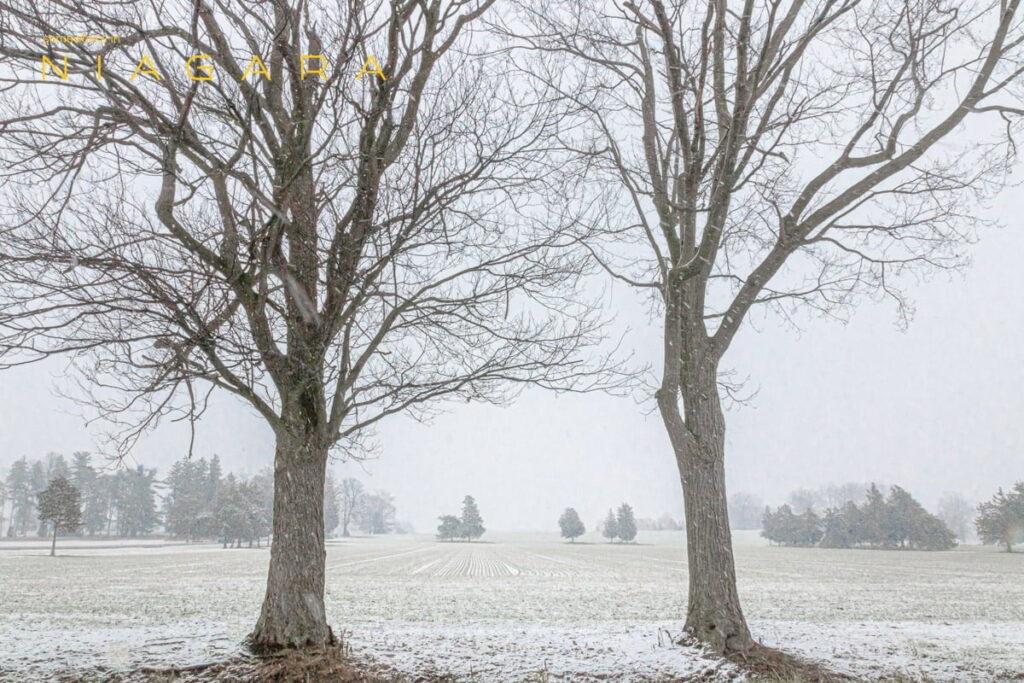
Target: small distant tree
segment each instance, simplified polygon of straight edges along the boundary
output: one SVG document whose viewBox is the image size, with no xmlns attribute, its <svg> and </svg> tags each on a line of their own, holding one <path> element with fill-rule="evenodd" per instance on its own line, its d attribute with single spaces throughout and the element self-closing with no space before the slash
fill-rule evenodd
<svg viewBox="0 0 1024 683">
<path fill-rule="evenodd" d="M 615 513 L 610 508 L 601 529 L 602 535 L 610 541 L 608 542 L 613 542 L 619 535 L 618 522 Z"/>
<path fill-rule="evenodd" d="M 889 526 L 889 511 L 883 494 L 875 484 L 871 483 L 866 495 L 867 500 L 862 510 L 861 520 L 862 526 L 860 537 L 862 541 L 872 545 L 884 546 L 890 542 L 886 530 Z"/>
<path fill-rule="evenodd" d="M 55 555 L 56 538 L 59 532 L 73 533 L 80 526 L 81 516 L 80 493 L 64 476 L 57 476 L 52 480 L 47 488 L 38 493 L 37 499 L 38 513 L 40 521 L 49 524 L 52 528 L 51 556 Z"/>
<path fill-rule="evenodd" d="M 1010 492 L 1006 494 L 1001 487 L 990 501 L 982 503 L 978 506 L 978 515 L 974 523 L 979 537 L 984 544 L 1004 544 L 1008 552 L 1013 552 L 1013 545 L 1024 540 L 1024 482 L 1018 481 Z"/>
<path fill-rule="evenodd" d="M 472 496 L 468 495 L 463 499 L 463 505 L 460 531 L 459 535 L 464 538 L 471 541 L 482 536 L 485 531 L 482 518 L 476 503 Z"/>
<path fill-rule="evenodd" d="M 583 535 L 586 531 L 585 526 L 574 508 L 570 507 L 565 509 L 558 521 L 560 528 L 562 537 L 567 538 L 572 542 L 578 537 Z"/>
<path fill-rule="evenodd" d="M 618 536 L 622 542 L 632 542 L 635 538 L 637 534 L 637 526 L 633 511 L 630 505 L 626 503 L 622 503 L 618 509 L 616 521 L 617 523 Z"/>
<path fill-rule="evenodd" d="M 461 524 L 459 518 L 454 515 L 445 515 L 438 518 L 441 522 L 438 527 L 437 536 L 438 540 L 445 540 L 452 541 L 459 535 Z"/>
<path fill-rule="evenodd" d="M 956 545 L 954 535 L 942 521 L 923 508 L 909 492 L 898 486 L 892 486 L 887 502 L 889 524 L 886 531 L 889 544 L 903 548 L 926 550 L 951 550 Z"/>
<path fill-rule="evenodd" d="M 828 548 L 851 548 L 859 542 L 860 538 L 861 521 L 862 513 L 854 501 L 848 501 L 840 508 L 830 508 L 826 510 L 823 525 L 823 536 L 819 545 Z"/>
<path fill-rule="evenodd" d="M 392 532 L 395 527 L 396 510 L 393 496 L 385 491 L 374 491 L 376 492 L 365 493 L 360 497 L 361 502 L 356 512 L 356 521 L 362 531 L 369 534 L 386 534 Z"/>
<path fill-rule="evenodd" d="M 937 508 L 937 515 L 955 535 L 962 542 L 966 541 L 970 533 L 972 519 L 974 515 L 974 508 L 963 495 L 955 492 L 946 492 L 940 497 Z"/>
<path fill-rule="evenodd" d="M 338 498 L 340 522 L 342 529 L 342 537 L 350 536 L 349 526 L 354 522 L 357 517 L 364 489 L 362 484 L 357 478 L 347 478 L 342 481 Z"/>
<path fill-rule="evenodd" d="M 246 518 L 246 508 L 242 490 L 237 479 L 234 474 L 229 474 L 218 482 L 212 505 L 212 519 L 213 527 L 220 538 L 223 548 L 233 547 L 240 548 L 243 538 L 248 528 L 248 522 Z"/>
<path fill-rule="evenodd" d="M 743 492 L 737 492 L 728 498 L 728 513 L 731 528 L 739 530 L 751 530 L 760 528 L 761 514 L 764 505 L 762 499 L 754 494 Z"/>
</svg>

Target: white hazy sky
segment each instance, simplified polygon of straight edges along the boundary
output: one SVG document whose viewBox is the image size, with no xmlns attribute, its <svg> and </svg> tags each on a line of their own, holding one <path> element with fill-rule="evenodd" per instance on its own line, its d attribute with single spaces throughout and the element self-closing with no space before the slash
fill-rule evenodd
<svg viewBox="0 0 1024 683">
<path fill-rule="evenodd" d="M 758 393 L 750 404 L 728 412 L 727 465 L 730 492 L 750 491 L 773 503 L 782 501 L 790 490 L 835 482 L 872 480 L 903 485 L 930 507 L 944 490 L 960 491 L 973 500 L 988 498 L 996 487 L 1024 477 L 1024 272 L 1020 266 L 1024 245 L 1019 206 L 1024 203 L 1024 189 L 1012 188 L 984 215 L 1000 217 L 1007 227 L 983 233 L 968 271 L 911 287 L 918 314 L 907 332 L 898 330 L 891 305 L 864 303 L 846 325 L 816 319 L 795 332 L 770 319 L 745 328 L 725 360 Z M 574 505 L 590 526 L 611 506 L 629 500 L 641 517 L 681 511 L 681 493 L 671 451 L 652 403 L 598 395 L 561 395 L 531 390 L 508 408 L 459 404 L 427 426 L 400 417 L 384 423 L 379 431 L 382 455 L 372 462 L 335 464 L 338 476 L 359 476 L 369 487 L 386 489 L 396 495 L 400 518 L 411 521 L 418 531 L 432 531 L 438 515 L 456 511 L 466 492 L 476 496 L 489 529 L 552 529 L 562 508 Z M 0 466 L 18 457 L 92 449 L 95 437 L 52 390 L 61 380 L 62 364 L 50 363 L 0 373 Z M 197 453 L 219 454 L 227 470 L 251 472 L 271 463 L 274 445 L 270 432 L 249 410 L 227 397 L 216 404 L 200 428 Z M 622 311 L 617 324 L 634 328 L 638 358 L 656 362 L 660 342 L 636 296 L 622 290 L 608 303 Z M 135 453 L 136 460 L 163 471 L 187 449 L 184 429 L 167 424 L 145 439 Z"/>
</svg>

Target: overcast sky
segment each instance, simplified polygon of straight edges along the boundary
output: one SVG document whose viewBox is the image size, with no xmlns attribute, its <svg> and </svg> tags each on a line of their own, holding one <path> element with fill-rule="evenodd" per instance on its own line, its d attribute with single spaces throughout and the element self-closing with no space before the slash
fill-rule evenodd
<svg viewBox="0 0 1024 683">
<path fill-rule="evenodd" d="M 1023 233 L 1019 218 L 1024 189 L 1012 188 L 984 215 L 1000 217 L 1007 226 L 983 233 L 981 243 L 972 247 L 973 263 L 962 275 L 946 276 L 911 287 L 918 312 L 908 331 L 899 331 L 892 305 L 865 302 L 846 325 L 815 319 L 796 332 L 771 319 L 744 328 L 725 361 L 758 392 L 749 405 L 732 409 L 727 416 L 727 467 L 730 492 L 749 491 L 777 504 L 793 489 L 847 481 L 877 481 L 904 486 L 930 507 L 944 490 L 960 491 L 973 500 L 988 498 L 996 487 L 1024 477 L 1024 310 Z M 475 494 L 489 529 L 552 529 L 562 508 L 574 505 L 590 526 L 611 506 L 628 500 L 641 517 L 680 512 L 683 503 L 674 461 L 653 403 L 598 395 L 562 395 L 530 390 L 509 408 L 459 404 L 427 426 L 396 417 L 379 429 L 380 457 L 367 463 L 335 463 L 338 476 L 359 476 L 369 487 L 387 489 L 396 496 L 400 519 L 411 521 L 418 531 L 431 532 L 440 513 L 456 512 L 465 493 Z M 20 456 L 93 449 L 95 435 L 71 414 L 75 407 L 52 392 L 61 381 L 62 363 L 50 363 L 0 373 L 0 466 Z M 227 470 L 252 472 L 271 463 L 274 442 L 268 428 L 235 400 L 226 397 L 215 405 L 200 428 L 197 453 L 219 454 Z M 610 294 L 609 305 L 620 311 L 616 325 L 632 328 L 638 359 L 656 363 L 661 338 L 632 292 Z M 137 460 L 162 472 L 186 451 L 186 432 L 177 425 L 166 425 L 145 439 L 136 450 Z"/>
</svg>

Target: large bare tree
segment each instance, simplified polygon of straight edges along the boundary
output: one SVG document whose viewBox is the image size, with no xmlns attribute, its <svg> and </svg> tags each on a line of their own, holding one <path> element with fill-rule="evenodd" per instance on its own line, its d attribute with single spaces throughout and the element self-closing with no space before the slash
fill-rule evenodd
<svg viewBox="0 0 1024 683">
<path fill-rule="evenodd" d="M 954 266 L 962 260 L 962 244 L 973 236 L 977 200 L 999 185 L 1015 153 L 1011 136 L 1019 126 L 1023 40 L 1018 2 L 963 2 L 959 0 L 640 0 L 591 3 L 524 0 L 516 17 L 502 25 L 523 68 L 561 92 L 567 109 L 578 111 L 588 135 L 574 129 L 561 135 L 562 145 L 577 152 L 581 177 L 592 185 L 591 196 L 607 199 L 584 211 L 590 229 L 583 237 L 592 257 L 617 280 L 650 292 L 663 315 L 663 365 L 654 395 L 677 462 L 685 501 L 689 584 L 686 632 L 724 653 L 755 649 L 738 596 L 727 511 L 723 401 L 729 392 L 720 364 L 739 330 L 755 307 L 768 307 L 790 318 L 800 306 L 837 316 L 861 294 L 891 297 L 906 314 L 900 274 Z M 980 119 L 980 128 L 964 129 L 968 119 Z"/>
<path fill-rule="evenodd" d="M 566 300 L 582 262 L 568 250 L 561 207 L 542 200 L 560 179 L 537 164 L 561 114 L 524 84 L 510 83 L 499 62 L 475 54 L 483 43 L 473 28 L 494 0 L 304 0 L 81 3 L 76 0 L 0 1 L 0 358 L 7 366 L 67 353 L 81 385 L 72 392 L 118 425 L 116 442 L 123 450 L 162 419 L 199 420 L 213 391 L 227 391 L 245 401 L 272 427 L 275 436 L 273 541 L 265 600 L 251 639 L 256 650 L 323 645 L 334 641 L 324 608 L 323 492 L 326 463 L 332 448 L 353 448 L 380 419 L 401 412 L 423 417 L 442 399 L 502 401 L 524 382 L 574 390 L 590 389 L 606 368 L 580 365 L 581 351 L 598 340 L 593 310 Z"/>
</svg>

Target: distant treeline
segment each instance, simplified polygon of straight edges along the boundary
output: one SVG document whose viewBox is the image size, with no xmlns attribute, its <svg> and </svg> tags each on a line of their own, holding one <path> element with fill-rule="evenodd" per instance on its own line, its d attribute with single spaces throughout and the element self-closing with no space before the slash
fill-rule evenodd
<svg viewBox="0 0 1024 683">
<path fill-rule="evenodd" d="M 927 550 L 948 550 L 956 546 L 955 535 L 944 522 L 924 509 L 910 493 L 898 486 L 893 486 L 886 497 L 875 484 L 871 484 L 861 505 L 849 500 L 840 507 L 826 509 L 820 517 L 811 507 L 797 515 L 789 505 L 783 505 L 774 511 L 767 507 L 763 514 L 761 535 L 771 542 L 788 546 L 840 548 L 855 548 L 860 547 Z"/>
<path fill-rule="evenodd" d="M 50 454 L 44 459 L 31 461 L 24 457 L 14 462 L 0 484 L 0 533 L 8 538 L 52 535 L 49 523 L 40 520 L 36 497 L 57 477 L 65 476 L 80 494 L 81 524 L 73 535 L 139 537 L 160 534 L 189 541 L 217 540 L 226 546 L 258 545 L 272 533 L 273 477 L 269 468 L 247 478 L 230 473 L 224 474 L 218 456 L 176 460 L 164 479 L 157 479 L 157 470 L 139 465 L 134 469 L 117 468 L 109 472 L 95 466 L 91 454 L 77 451 L 69 463 L 61 454 Z M 338 486 L 329 470 L 325 490 L 325 536 L 330 536 L 338 529 L 347 536 L 351 527 L 374 535 L 410 529 L 395 522 L 394 498 L 385 491 L 366 491 L 357 479 L 345 479 Z"/>
<path fill-rule="evenodd" d="M 67 478 L 79 491 L 82 511 L 81 525 L 75 535 L 135 537 L 153 533 L 160 525 L 155 492 L 155 470 L 139 466 L 135 469 L 119 469 L 114 472 L 100 472 L 93 466 L 90 454 L 76 451 L 69 463 L 61 454 L 50 454 L 43 459 L 30 461 L 24 457 L 14 462 L 0 485 L 0 531 L 5 537 L 49 536 L 51 531 L 48 523 L 38 520 L 37 495 L 46 488 L 53 479 L 60 476 Z"/>
</svg>

